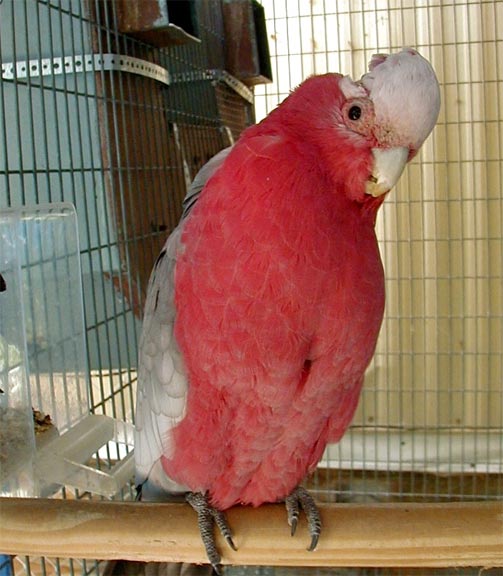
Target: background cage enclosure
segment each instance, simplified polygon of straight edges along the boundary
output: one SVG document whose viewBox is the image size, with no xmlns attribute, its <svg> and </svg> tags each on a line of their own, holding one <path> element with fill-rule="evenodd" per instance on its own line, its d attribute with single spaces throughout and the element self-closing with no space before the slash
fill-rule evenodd
<svg viewBox="0 0 503 576">
<path fill-rule="evenodd" d="M 158 1 L 169 8 L 161 28 L 145 27 L 140 19 L 149 17 L 141 0 L 1 0 L 0 5 L 0 209 L 28 207 L 34 204 L 69 203 L 75 205 L 78 223 L 87 356 L 85 360 L 90 412 L 133 422 L 138 337 L 149 271 L 166 237 L 178 221 L 186 188 L 199 168 L 216 152 L 235 141 L 245 127 L 260 119 L 308 74 L 338 71 L 360 77 L 372 54 L 413 46 L 432 62 L 441 83 L 442 108 L 438 125 L 381 209 L 376 226 L 386 274 L 387 305 L 376 354 L 368 371 L 356 419 L 340 444 L 328 447 L 318 470 L 307 484 L 320 501 L 366 502 L 482 500 L 501 499 L 503 488 L 503 3 L 499 1 L 319 0 L 263 0 L 274 82 L 264 85 L 270 75 L 263 55 L 264 29 L 257 28 L 260 45 L 253 70 L 238 51 L 233 10 L 241 3 L 230 0 Z M 30 302 L 34 320 L 26 331 L 33 405 L 37 409 L 37 382 L 49 378 L 74 359 L 60 358 L 48 348 L 48 317 L 35 311 L 49 305 L 54 291 L 46 291 L 47 302 Z M 19 574 L 104 573 L 104 562 L 15 557 L 14 568 Z M 119 457 L 110 449 L 89 456 L 89 463 L 105 470 Z M 65 485 L 54 496 L 64 498 L 97 498 Z M 135 495 L 129 482 L 113 498 L 130 499 Z M 249 41 L 253 35 L 250 22 L 239 38 Z"/>
</svg>

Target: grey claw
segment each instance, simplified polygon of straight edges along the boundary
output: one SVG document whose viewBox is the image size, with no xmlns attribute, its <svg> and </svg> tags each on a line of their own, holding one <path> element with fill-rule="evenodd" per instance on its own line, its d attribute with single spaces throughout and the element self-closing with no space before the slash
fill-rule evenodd
<svg viewBox="0 0 503 576">
<path fill-rule="evenodd" d="M 298 523 L 298 519 L 296 517 L 291 519 L 291 536 L 294 536 L 297 528 Z"/>
<path fill-rule="evenodd" d="M 299 500 L 297 496 L 295 491 L 287 497 L 285 501 L 286 508 L 287 510 L 288 522 L 291 527 L 291 536 L 294 536 L 297 528 L 299 515 Z"/>
<path fill-rule="evenodd" d="M 224 537 L 228 545 L 235 551 L 237 551 L 237 548 L 234 543 L 232 539 L 232 535 L 224 513 L 215 509 L 210 506 L 210 512 L 221 533 Z"/>
<path fill-rule="evenodd" d="M 238 551 L 233 541 L 231 532 L 224 514 L 220 511 L 215 509 L 208 503 L 208 499 L 206 495 L 199 493 L 189 493 L 186 497 L 187 501 L 197 513 L 200 532 L 202 541 L 204 545 L 208 559 L 217 575 L 221 576 L 222 572 L 220 563 L 221 557 L 216 547 L 214 533 L 214 524 L 216 524 L 224 537 L 227 543 L 233 550 Z"/>
<path fill-rule="evenodd" d="M 308 529 L 311 536 L 311 542 L 308 551 L 314 551 L 318 543 L 321 531 L 321 519 L 316 505 L 313 498 L 305 488 L 301 487 L 297 487 L 285 500 L 288 516 L 288 521 L 291 527 L 291 533 L 293 537 L 296 530 L 298 521 L 300 507 L 304 512 L 308 522 Z"/>
<path fill-rule="evenodd" d="M 319 534 L 313 534 L 312 537 L 311 543 L 307 550 L 310 551 L 310 552 L 315 550 L 317 546 L 319 539 Z"/>
<path fill-rule="evenodd" d="M 237 551 L 238 550 L 233 541 L 231 536 L 226 536 L 225 538 L 228 545 L 235 551 Z"/>
</svg>

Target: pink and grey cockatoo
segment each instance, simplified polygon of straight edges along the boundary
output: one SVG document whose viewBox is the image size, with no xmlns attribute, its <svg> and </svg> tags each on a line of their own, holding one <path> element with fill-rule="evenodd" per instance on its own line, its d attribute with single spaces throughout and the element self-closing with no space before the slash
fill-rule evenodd
<svg viewBox="0 0 503 576">
<path fill-rule="evenodd" d="M 384 276 L 374 229 L 376 214 L 385 197 L 435 125 L 440 107 L 439 83 L 430 64 L 412 48 L 395 54 L 373 56 L 368 72 L 358 81 L 335 73 L 309 77 L 260 123 L 247 129 L 233 147 L 218 154 L 199 172 L 187 196 L 182 220 L 167 241 L 155 265 L 149 285 L 140 349 L 136 420 L 136 478 L 145 499 L 159 499 L 182 492 L 197 512 L 208 558 L 215 567 L 221 561 L 213 539 L 213 521 L 234 546 L 222 512 L 234 505 L 286 501 L 289 522 L 294 532 L 300 508 L 306 513 L 314 550 L 320 533 L 320 517 L 313 499 L 299 484 L 317 465 L 328 442 L 337 442 L 349 425 L 357 405 L 365 371 L 373 355 L 384 309 Z"/>
</svg>

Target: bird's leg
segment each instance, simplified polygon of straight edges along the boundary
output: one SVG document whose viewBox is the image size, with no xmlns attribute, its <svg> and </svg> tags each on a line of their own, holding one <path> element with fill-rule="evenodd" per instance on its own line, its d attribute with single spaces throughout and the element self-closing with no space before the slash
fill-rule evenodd
<svg viewBox="0 0 503 576">
<path fill-rule="evenodd" d="M 308 523 L 308 529 L 311 536 L 311 543 L 307 551 L 314 551 L 317 545 L 321 531 L 321 518 L 317 507 L 313 498 L 305 488 L 299 486 L 287 497 L 285 501 L 288 517 L 288 522 L 291 527 L 291 534 L 294 535 L 297 527 L 300 509 L 304 510 Z"/>
<path fill-rule="evenodd" d="M 216 573 L 220 575 L 220 564 L 221 558 L 216 546 L 214 534 L 214 524 L 216 524 L 227 543 L 235 552 L 237 549 L 232 539 L 232 535 L 224 513 L 216 509 L 209 504 L 207 496 L 201 493 L 192 492 L 187 494 L 186 499 L 198 515 L 198 522 L 201 536 L 208 558 Z"/>
</svg>

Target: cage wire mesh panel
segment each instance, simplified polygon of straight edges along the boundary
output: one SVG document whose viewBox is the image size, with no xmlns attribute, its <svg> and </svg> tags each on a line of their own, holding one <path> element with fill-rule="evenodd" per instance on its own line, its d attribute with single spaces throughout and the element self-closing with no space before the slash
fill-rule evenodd
<svg viewBox="0 0 503 576">
<path fill-rule="evenodd" d="M 146 286 L 151 267 L 165 239 L 178 220 L 186 187 L 202 164 L 222 148 L 232 143 L 253 119 L 252 92 L 225 72 L 220 2 L 188 2 L 187 22 L 198 41 L 175 29 L 175 44 L 126 34 L 130 2 L 82 0 L 3 0 L 0 4 L 0 50 L 1 70 L 0 93 L 0 209 L 69 202 L 76 207 L 80 240 L 80 257 L 85 313 L 87 364 L 90 375 L 90 406 L 93 412 L 132 421 L 136 373 L 137 341 Z M 104 563 L 74 560 L 14 558 L 15 572 L 32 574 L 103 573 Z M 29 342 L 33 374 L 47 373 L 50 381 L 58 372 L 60 359 L 50 355 L 42 337 Z M 122 456 L 109 446 L 90 456 L 89 464 L 106 471 Z M 57 290 L 51 285 L 43 293 L 39 308 L 48 312 L 58 307 Z M 68 485 L 59 490 L 56 496 L 66 498 L 97 497 Z M 54 418 L 59 409 L 64 409 L 65 396 L 54 389 L 47 394 L 60 403 L 49 414 Z M 115 498 L 130 498 L 134 495 L 127 485 Z M 33 334 L 44 325 L 37 314 Z M 36 408 L 36 390 L 31 399 Z M 87 398 L 80 408 L 87 410 Z"/>
<path fill-rule="evenodd" d="M 387 52 L 413 45 L 432 62 L 442 86 L 442 108 L 438 126 L 382 207 L 377 225 L 386 278 L 387 301 L 385 317 L 374 361 L 368 370 L 361 402 L 353 426 L 341 443 L 328 449 L 315 482 L 321 497 L 333 498 L 334 490 L 344 493 L 343 498 L 412 499 L 490 498 L 502 496 L 503 449 L 502 438 L 503 396 L 502 342 L 503 326 L 502 174 L 503 34 L 503 2 L 441 2 L 377 1 L 344 2 L 264 0 L 273 62 L 274 84 L 256 88 L 256 113 L 259 120 L 288 94 L 289 90 L 308 75 L 337 70 L 359 78 L 373 53 Z"/>
<path fill-rule="evenodd" d="M 223 74 L 222 23 L 218 16 L 219 2 L 190 3 L 201 41 L 162 49 L 120 32 L 129 2 L 6 0 L 1 3 L 1 45 L 2 77 L 0 97 L 2 114 L 1 167 L 2 207 L 44 202 L 69 201 L 76 205 L 81 239 L 89 365 L 93 375 L 92 402 L 95 409 L 119 417 L 132 418 L 138 327 L 148 275 L 166 236 L 178 220 L 186 187 L 204 161 L 233 141 L 254 118 L 248 90 L 244 98 L 225 82 Z"/>
<path fill-rule="evenodd" d="M 91 410 L 130 422 L 133 417 L 138 332 L 149 271 L 166 237 L 179 218 L 185 188 L 205 160 L 237 139 L 243 128 L 261 118 L 307 75 L 332 71 L 361 76 L 372 54 L 413 46 L 432 62 L 442 85 L 443 106 L 438 126 L 382 207 L 377 227 L 387 280 L 387 310 L 375 358 L 369 370 L 355 423 L 340 445 L 329 447 L 318 471 L 309 482 L 320 500 L 426 500 L 499 498 L 503 493 L 503 229 L 503 47 L 503 3 L 498 1 L 448 2 L 397 0 L 264 0 L 274 84 L 255 87 L 255 113 L 251 105 L 252 91 L 227 76 L 221 0 L 185 1 L 184 25 L 191 33 L 168 39 L 131 32 L 131 6 L 135 0 L 1 0 L 0 5 L 0 209 L 43 203 L 70 202 L 76 207 L 79 228 Z M 15 558 L 15 572 L 36 574 L 103 573 L 103 563 L 51 559 Z M 107 466 L 117 458 L 110 453 L 93 454 L 94 465 Z M 57 495 L 68 498 L 92 496 L 66 486 Z M 115 497 L 132 498 L 127 488 Z"/>
</svg>

